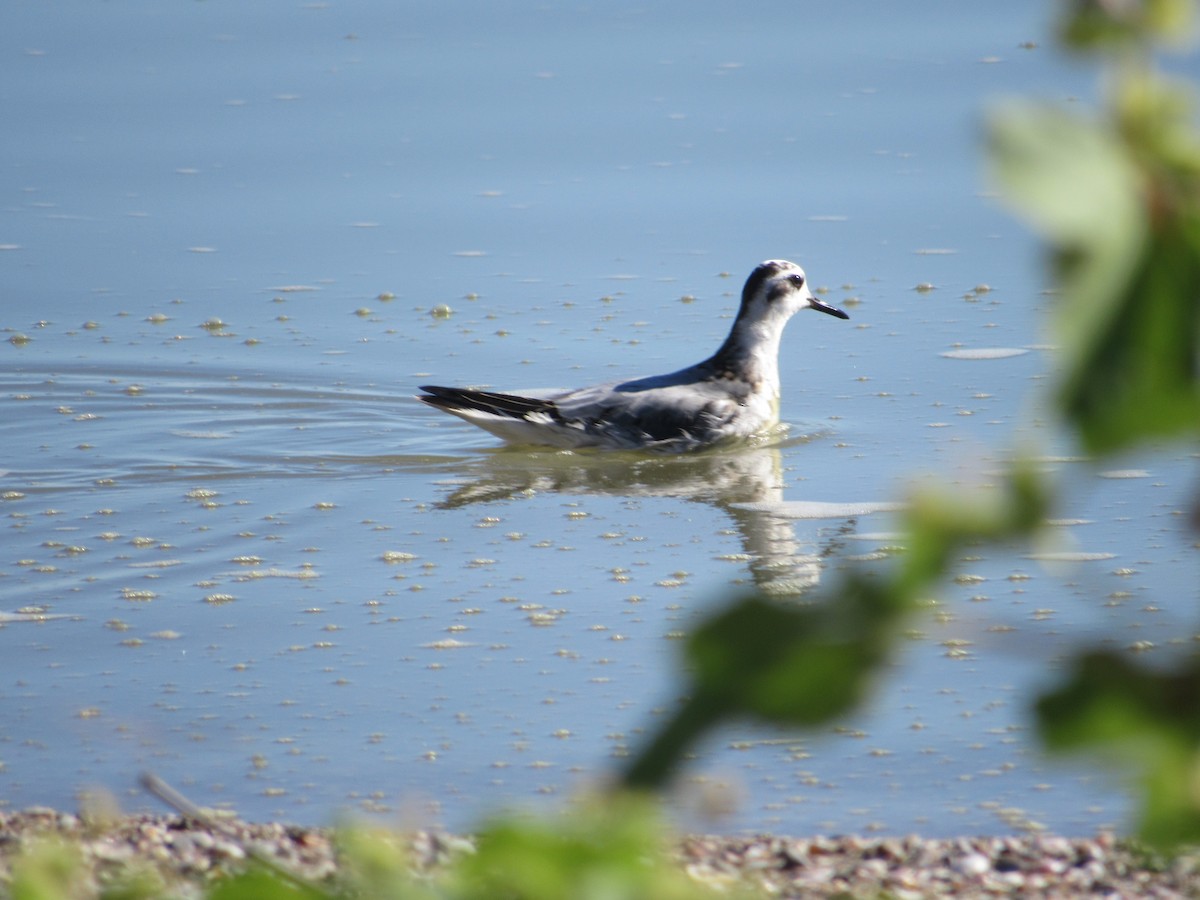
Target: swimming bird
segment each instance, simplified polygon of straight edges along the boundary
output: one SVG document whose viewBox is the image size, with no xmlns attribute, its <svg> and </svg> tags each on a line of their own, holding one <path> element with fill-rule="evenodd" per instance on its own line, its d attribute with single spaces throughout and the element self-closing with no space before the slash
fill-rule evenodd
<svg viewBox="0 0 1200 900">
<path fill-rule="evenodd" d="M 809 308 L 846 320 L 848 314 L 815 298 L 809 287 L 802 267 L 785 260 L 767 260 L 756 267 L 743 286 L 740 307 L 727 339 L 709 359 L 672 373 L 621 382 L 606 383 L 539 397 L 441 386 L 422 386 L 418 399 L 488 431 L 510 443 L 568 448 L 593 447 L 683 452 L 730 440 L 760 435 L 778 424 L 780 385 L 778 357 L 782 331 L 794 313 Z"/>
</svg>

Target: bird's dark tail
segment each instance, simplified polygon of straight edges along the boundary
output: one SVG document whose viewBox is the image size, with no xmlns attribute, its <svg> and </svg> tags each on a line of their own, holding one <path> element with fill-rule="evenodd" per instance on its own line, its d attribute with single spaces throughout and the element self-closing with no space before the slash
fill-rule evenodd
<svg viewBox="0 0 1200 900">
<path fill-rule="evenodd" d="M 522 419 L 533 413 L 543 413 L 558 419 L 558 411 L 552 401 L 499 393 L 439 386 L 419 386 L 426 395 L 416 398 L 435 407 L 450 410 L 470 410 Z"/>
</svg>

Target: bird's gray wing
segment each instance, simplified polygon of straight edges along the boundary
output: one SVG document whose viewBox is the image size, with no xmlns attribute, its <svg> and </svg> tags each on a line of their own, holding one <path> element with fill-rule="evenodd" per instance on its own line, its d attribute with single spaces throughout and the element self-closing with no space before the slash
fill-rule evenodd
<svg viewBox="0 0 1200 900">
<path fill-rule="evenodd" d="M 702 438 L 738 413 L 739 405 L 735 397 L 718 385 L 705 382 L 686 384 L 654 385 L 654 379 L 589 387 L 554 397 L 553 403 L 562 422 L 591 432 L 628 436 L 630 440 L 658 442 L 682 438 Z"/>
</svg>

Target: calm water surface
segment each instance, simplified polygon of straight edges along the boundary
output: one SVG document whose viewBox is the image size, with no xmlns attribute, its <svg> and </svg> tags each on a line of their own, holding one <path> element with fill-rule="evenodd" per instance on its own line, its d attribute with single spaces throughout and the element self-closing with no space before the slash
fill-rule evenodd
<svg viewBox="0 0 1200 900">
<path fill-rule="evenodd" d="M 101 785 L 130 809 L 155 808 L 134 786 L 139 770 L 154 769 L 202 803 L 235 807 L 245 816 L 324 823 L 344 809 L 464 827 L 492 808 L 552 804 L 603 776 L 677 694 L 676 640 L 701 610 L 754 585 L 786 596 L 895 544 L 886 507 L 918 472 L 978 482 L 1022 439 L 1039 441 L 1073 490 L 1048 559 L 985 554 L 965 560 L 883 677 L 870 705 L 836 729 L 805 735 L 731 726 L 687 768 L 676 807 L 688 827 L 734 830 L 984 833 L 1042 826 L 1073 834 L 1130 823 L 1130 801 L 1115 780 L 1085 766 L 1046 763 L 1028 732 L 1026 700 L 1077 643 L 1099 638 L 1165 655 L 1194 632 L 1195 560 L 1179 511 L 1193 460 L 1153 453 L 1100 473 L 1038 425 L 1051 367 L 1036 246 L 987 193 L 978 147 L 986 103 L 1008 93 L 1087 98 L 1091 73 L 1062 65 L 1049 48 L 1040 3 L 993 9 L 930 1 L 887 16 L 862 3 L 764 4 L 753 17 L 720 3 L 571 5 L 267 4 L 255 6 L 72 3 L 68 16 L 17 3 L 0 11 L 0 273 L 0 510 L 1 804 L 72 806 L 77 790 Z M 670 370 L 706 357 L 726 334 L 744 276 L 766 257 L 796 258 L 851 321 L 799 315 L 785 337 L 783 414 L 792 431 L 775 446 L 681 459 L 500 450 L 491 437 L 412 400 L 418 382 L 547 388 Z M 714 799 L 734 804 L 727 819 L 702 818 Z"/>
</svg>

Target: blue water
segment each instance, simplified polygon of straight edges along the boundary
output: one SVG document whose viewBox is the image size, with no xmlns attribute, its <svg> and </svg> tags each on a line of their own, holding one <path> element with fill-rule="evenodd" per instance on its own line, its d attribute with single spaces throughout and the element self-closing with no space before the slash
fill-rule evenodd
<svg viewBox="0 0 1200 900">
<path fill-rule="evenodd" d="M 1054 678 L 1054 660 L 1082 640 L 1147 641 L 1162 654 L 1191 634 L 1195 575 L 1179 508 L 1192 461 L 1167 452 L 1120 462 L 1138 477 L 1104 478 L 1040 424 L 1051 371 L 1038 245 L 992 196 L 980 160 L 988 104 L 1005 95 L 1089 98 L 1095 74 L 1054 54 L 1041 3 L 985 9 L 931 1 L 885 13 L 870 3 L 732 5 L 713 3 L 582 6 L 519 4 L 67 4 L 8 3 L 0 13 L 0 338 L 0 613 L 26 612 L 0 626 L 0 804 L 73 806 L 76 791 L 104 787 L 130 809 L 155 808 L 135 787 L 138 771 L 152 768 L 200 801 L 248 816 L 325 823 L 344 809 L 466 828 L 491 808 L 554 803 L 605 776 L 677 694 L 676 640 L 698 613 L 741 589 L 817 583 L 843 560 L 893 545 L 888 514 L 790 520 L 796 501 L 876 504 L 899 499 L 912 475 L 932 471 L 965 483 L 985 478 L 1018 439 L 1041 440 L 1071 488 L 1062 545 L 1105 556 L 1062 571 L 1020 554 L 968 559 L 893 662 L 870 705 L 839 728 L 809 736 L 730 726 L 686 770 L 674 804 L 683 825 L 718 830 L 983 833 L 1042 827 L 1076 834 L 1129 825 L 1131 806 L 1118 781 L 1081 763 L 1051 764 L 1040 756 L 1025 713 L 1030 691 Z M 783 416 L 793 430 L 783 445 L 697 463 L 499 451 L 493 438 L 411 399 L 420 382 L 556 387 L 668 371 L 704 358 L 725 336 L 745 274 L 769 257 L 795 258 L 852 320 L 799 315 L 785 335 Z M 1008 358 L 964 360 L 941 355 L 960 347 L 1028 350 Z M 712 823 L 698 813 L 714 792 L 735 799 L 731 817 Z"/>
</svg>

